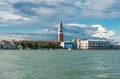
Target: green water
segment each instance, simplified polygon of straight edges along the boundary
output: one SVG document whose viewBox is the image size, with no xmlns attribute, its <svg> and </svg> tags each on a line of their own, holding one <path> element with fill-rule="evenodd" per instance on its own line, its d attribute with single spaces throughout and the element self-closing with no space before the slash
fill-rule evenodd
<svg viewBox="0 0 120 79">
<path fill-rule="evenodd" d="M 70 51 L 66 50 L 21 50 L 23 51 L 15 50 L 0 50 L 0 79 L 120 79 L 120 51 L 118 50 L 90 50 L 92 51 L 84 50 L 74 50 Z"/>
</svg>

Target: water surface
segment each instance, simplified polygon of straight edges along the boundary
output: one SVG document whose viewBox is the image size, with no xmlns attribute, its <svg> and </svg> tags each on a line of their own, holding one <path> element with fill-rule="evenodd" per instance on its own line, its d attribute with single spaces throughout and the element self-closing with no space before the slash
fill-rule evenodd
<svg viewBox="0 0 120 79">
<path fill-rule="evenodd" d="M 15 50 L 0 50 L 0 79 L 120 79 L 120 51 L 118 50 L 74 50 L 70 51 L 66 50 L 21 50 L 23 51 Z"/>
</svg>

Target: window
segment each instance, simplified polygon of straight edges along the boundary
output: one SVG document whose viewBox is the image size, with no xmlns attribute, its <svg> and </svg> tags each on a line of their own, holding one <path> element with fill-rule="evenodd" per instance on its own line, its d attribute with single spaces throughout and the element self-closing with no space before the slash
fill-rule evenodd
<svg viewBox="0 0 120 79">
<path fill-rule="evenodd" d="M 96 44 L 97 45 L 98 45 L 97 41 Z"/>
<path fill-rule="evenodd" d="M 91 45 L 91 41 L 89 44 Z"/>
<path fill-rule="evenodd" d="M 103 43 L 100 44 L 103 45 Z"/>
</svg>

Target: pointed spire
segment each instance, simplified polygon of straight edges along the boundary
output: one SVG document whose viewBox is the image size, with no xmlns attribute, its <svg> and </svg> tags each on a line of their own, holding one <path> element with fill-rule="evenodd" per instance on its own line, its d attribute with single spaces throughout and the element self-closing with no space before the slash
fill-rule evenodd
<svg viewBox="0 0 120 79">
<path fill-rule="evenodd" d="M 62 19 L 60 19 L 60 26 L 62 26 Z"/>
<path fill-rule="evenodd" d="M 60 19 L 58 26 L 58 40 L 59 42 L 63 42 L 63 28 L 62 19 Z"/>
<path fill-rule="evenodd" d="M 58 26 L 58 32 L 63 32 L 63 27 L 62 20 L 61 18 Z"/>
</svg>

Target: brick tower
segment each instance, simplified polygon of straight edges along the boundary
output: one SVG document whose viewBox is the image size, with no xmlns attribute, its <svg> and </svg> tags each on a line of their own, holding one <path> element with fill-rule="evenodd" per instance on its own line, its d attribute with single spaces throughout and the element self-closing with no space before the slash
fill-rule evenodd
<svg viewBox="0 0 120 79">
<path fill-rule="evenodd" d="M 63 42 L 64 41 L 63 38 L 64 40 L 63 35 L 63 29 L 62 20 L 61 20 L 58 25 L 58 42 Z"/>
</svg>

